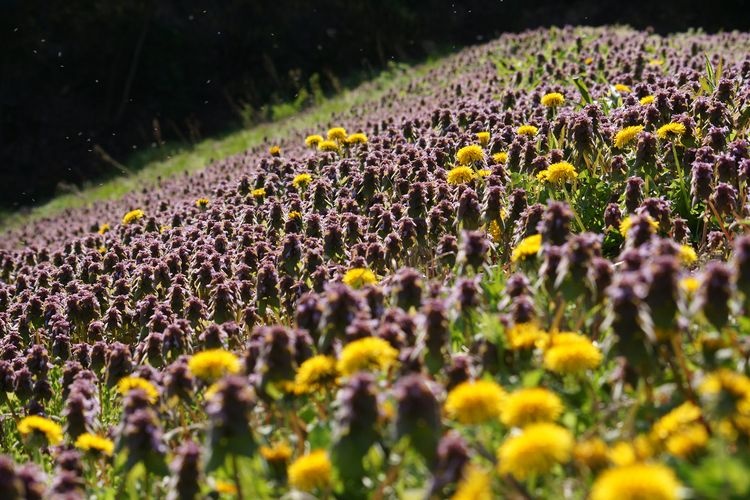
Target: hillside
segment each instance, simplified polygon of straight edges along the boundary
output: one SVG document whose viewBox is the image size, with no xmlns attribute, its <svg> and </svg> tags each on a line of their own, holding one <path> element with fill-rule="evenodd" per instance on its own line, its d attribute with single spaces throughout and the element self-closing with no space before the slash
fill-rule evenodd
<svg viewBox="0 0 750 500">
<path fill-rule="evenodd" d="M 32 491 L 73 498 L 94 496 L 277 498 L 302 492 L 321 498 L 581 498 L 602 499 L 748 497 L 750 382 L 747 372 L 750 295 L 750 238 L 747 234 L 750 102 L 750 35 L 737 33 L 660 36 L 624 28 L 566 28 L 505 35 L 426 66 L 385 77 L 307 113 L 213 143 L 167 168 L 187 170 L 152 184 L 158 166 L 123 185 L 133 190 L 122 196 L 28 220 L 2 234 L 0 255 L 0 441 L 1 497 L 20 498 Z M 203 157 L 231 152 L 245 141 L 248 149 L 198 167 Z"/>
</svg>

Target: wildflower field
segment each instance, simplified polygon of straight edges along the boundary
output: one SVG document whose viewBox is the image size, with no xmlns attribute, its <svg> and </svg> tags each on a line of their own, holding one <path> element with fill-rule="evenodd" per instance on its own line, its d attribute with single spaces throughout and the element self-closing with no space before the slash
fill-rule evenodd
<svg viewBox="0 0 750 500">
<path fill-rule="evenodd" d="M 239 498 L 512 499 L 557 498 L 604 500 L 750 497 L 750 199 L 750 35 L 736 33 L 660 36 L 623 28 L 557 28 L 513 34 L 460 52 L 310 129 L 269 138 L 266 144 L 113 200 L 70 210 L 5 231 L 0 246 L 0 498 Z"/>
</svg>

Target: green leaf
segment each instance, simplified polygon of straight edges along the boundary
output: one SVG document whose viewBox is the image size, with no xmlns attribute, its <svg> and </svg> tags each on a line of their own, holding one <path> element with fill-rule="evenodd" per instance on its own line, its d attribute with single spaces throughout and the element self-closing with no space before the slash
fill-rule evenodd
<svg viewBox="0 0 750 500">
<path fill-rule="evenodd" d="M 580 77 L 577 76 L 572 78 L 573 83 L 575 84 L 581 94 L 583 100 L 586 104 L 590 104 L 593 100 L 587 87 Z"/>
</svg>

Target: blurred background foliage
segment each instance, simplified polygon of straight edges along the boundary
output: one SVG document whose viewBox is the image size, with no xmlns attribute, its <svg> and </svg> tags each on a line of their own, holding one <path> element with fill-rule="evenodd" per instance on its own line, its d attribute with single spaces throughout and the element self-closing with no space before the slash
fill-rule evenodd
<svg viewBox="0 0 750 500">
<path fill-rule="evenodd" d="M 749 28 L 743 0 L 707 2 L 703 0 L 606 2 L 598 0 L 472 0 L 455 2 L 436 0 L 316 0 L 226 0 L 214 2 L 195 0 L 67 0 L 59 3 L 42 0 L 1 0 L 0 9 L 0 208 L 7 210 L 36 203 L 89 182 L 124 173 L 204 138 L 270 120 L 284 118 L 347 86 L 371 77 L 393 62 L 415 62 L 512 31 L 541 26 L 573 24 L 596 25 L 619 23 L 666 33 L 698 26 L 708 32 Z"/>
</svg>

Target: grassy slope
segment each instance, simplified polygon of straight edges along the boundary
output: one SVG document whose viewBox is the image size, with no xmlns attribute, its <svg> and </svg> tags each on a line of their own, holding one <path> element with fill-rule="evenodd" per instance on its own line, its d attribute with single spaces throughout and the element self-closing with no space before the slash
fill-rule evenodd
<svg viewBox="0 0 750 500">
<path fill-rule="evenodd" d="M 0 213 L 0 232 L 37 219 L 51 216 L 64 210 L 89 205 L 97 201 L 118 199 L 132 190 L 154 185 L 160 177 L 165 178 L 185 172 L 194 172 L 205 168 L 211 161 L 227 157 L 263 143 L 267 139 L 280 139 L 295 131 L 314 127 L 327 122 L 332 114 L 344 111 L 356 105 L 376 100 L 414 76 L 424 73 L 440 61 L 436 60 L 413 68 L 395 66 L 371 81 L 363 84 L 352 90 L 348 90 L 314 107 L 277 122 L 265 123 L 249 129 L 242 129 L 219 138 L 205 140 L 192 147 L 176 152 L 167 159 L 151 162 L 130 176 L 120 176 L 70 194 L 61 195 L 39 206 L 13 213 Z"/>
</svg>

